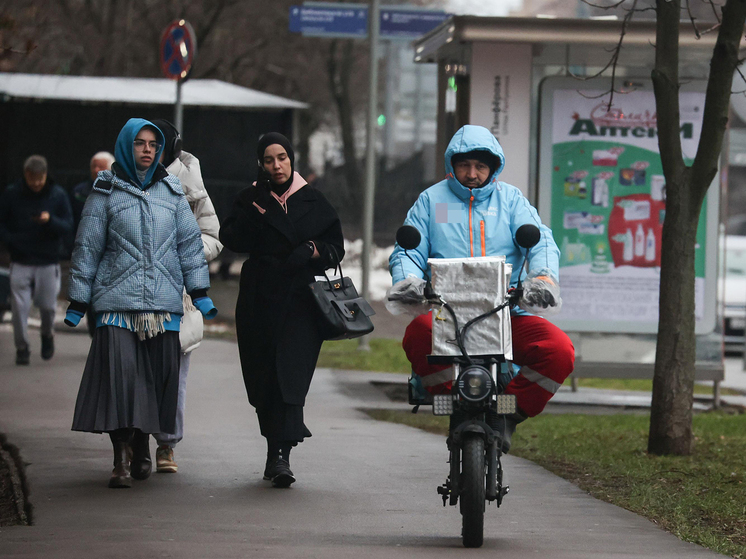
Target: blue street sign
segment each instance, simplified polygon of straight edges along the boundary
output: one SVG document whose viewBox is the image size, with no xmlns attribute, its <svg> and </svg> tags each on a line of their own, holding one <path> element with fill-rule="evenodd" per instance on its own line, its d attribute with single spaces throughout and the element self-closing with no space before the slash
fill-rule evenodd
<svg viewBox="0 0 746 559">
<path fill-rule="evenodd" d="M 396 9 L 391 7 L 385 7 L 381 9 L 380 33 L 382 38 L 396 38 L 413 39 L 425 34 L 439 25 L 451 15 L 441 11 Z"/>
<path fill-rule="evenodd" d="M 334 4 L 303 6 L 290 6 L 290 32 L 299 32 L 307 36 L 365 38 L 367 34 L 367 5 Z"/>
<path fill-rule="evenodd" d="M 368 29 L 368 6 L 364 4 L 310 2 L 301 6 L 295 5 L 290 7 L 289 28 L 291 32 L 301 33 L 305 36 L 362 38 L 366 38 Z M 428 32 L 451 16 L 447 12 L 422 9 L 409 9 L 398 6 L 381 6 L 380 34 L 382 39 L 414 39 Z"/>
</svg>

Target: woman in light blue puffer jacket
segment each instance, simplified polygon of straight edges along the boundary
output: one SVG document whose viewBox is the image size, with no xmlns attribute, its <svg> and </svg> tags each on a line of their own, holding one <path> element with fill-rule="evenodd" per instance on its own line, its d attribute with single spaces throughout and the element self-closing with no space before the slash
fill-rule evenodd
<svg viewBox="0 0 746 559">
<path fill-rule="evenodd" d="M 84 207 L 72 257 L 68 297 L 70 302 L 65 321 L 70 326 L 77 325 L 90 304 L 96 317 L 96 329 L 78 394 L 72 430 L 109 433 L 114 447 L 114 467 L 109 487 L 130 487 L 132 478 L 146 479 L 152 468 L 149 447 L 149 433 L 173 432 L 177 406 L 180 350 L 179 332 L 184 288 L 190 294 L 195 306 L 209 319 L 218 312 L 206 294 L 210 284 L 200 231 L 178 179 L 168 174 L 159 161 L 164 141 L 163 133 L 146 119 L 129 119 L 117 137 L 113 170 L 100 172 Z"/>
</svg>

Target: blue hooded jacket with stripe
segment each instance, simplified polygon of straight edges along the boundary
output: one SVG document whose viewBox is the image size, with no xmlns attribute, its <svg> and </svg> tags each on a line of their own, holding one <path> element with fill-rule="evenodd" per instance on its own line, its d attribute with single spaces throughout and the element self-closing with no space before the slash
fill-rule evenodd
<svg viewBox="0 0 746 559">
<path fill-rule="evenodd" d="M 150 185 L 159 163 L 151 165 L 142 184 L 137 178 L 133 152 L 133 141 L 144 125 L 156 129 L 161 147 L 155 155 L 155 162 L 159 160 L 163 142 L 163 133 L 149 121 L 142 119 L 129 119 L 117 138 L 115 152 L 118 166 L 127 176 L 117 176 L 115 172 L 103 171 L 99 173 L 84 207 L 72 257 L 68 297 L 72 301 L 92 305 L 94 312 L 167 312 L 181 315 L 183 311 L 183 288 L 190 292 L 210 288 L 209 275 L 201 238 L 201 233 L 178 178 L 163 172 L 162 177 Z"/>
<path fill-rule="evenodd" d="M 540 227 L 541 240 L 529 253 L 529 272 L 543 270 L 549 272 L 559 280 L 559 251 L 550 229 L 542 223 L 536 210 L 516 187 L 498 180 L 498 176 L 504 167 L 505 159 L 501 146 L 489 130 L 481 126 L 467 125 L 457 131 L 449 143 L 445 155 L 446 179 L 423 191 L 408 213 L 404 223 L 416 227 L 422 238 L 418 248 L 407 252 L 421 267 L 427 269 L 427 258 L 457 258 L 505 255 L 508 263 L 512 264 L 511 286 L 516 286 L 526 251 L 515 243 L 515 233 L 520 226 L 529 223 Z M 498 157 L 499 163 L 488 184 L 480 188 L 468 189 L 455 178 L 451 158 L 456 154 L 475 150 L 486 151 Z M 394 284 L 410 276 L 423 277 L 423 273 L 404 253 L 403 249 L 397 244 L 389 259 L 389 267 Z M 515 314 L 528 314 L 516 308 Z"/>
</svg>

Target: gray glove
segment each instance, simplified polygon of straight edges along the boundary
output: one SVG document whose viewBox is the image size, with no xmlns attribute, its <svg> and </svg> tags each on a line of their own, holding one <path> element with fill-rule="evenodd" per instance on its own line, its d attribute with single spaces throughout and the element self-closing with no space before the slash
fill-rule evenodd
<svg viewBox="0 0 746 559">
<path fill-rule="evenodd" d="M 413 276 L 410 276 L 395 284 L 387 291 L 386 298 L 386 307 L 393 315 L 407 314 L 411 314 L 416 316 L 428 312 L 430 307 L 424 296 L 424 290 L 426 283 L 424 279 Z"/>
<path fill-rule="evenodd" d="M 557 314 L 561 308 L 562 303 L 558 281 L 553 277 L 549 271 L 544 269 L 536 271 L 530 272 L 527 278 L 523 283 L 523 295 L 517 306 L 530 313 L 545 316 Z"/>
</svg>

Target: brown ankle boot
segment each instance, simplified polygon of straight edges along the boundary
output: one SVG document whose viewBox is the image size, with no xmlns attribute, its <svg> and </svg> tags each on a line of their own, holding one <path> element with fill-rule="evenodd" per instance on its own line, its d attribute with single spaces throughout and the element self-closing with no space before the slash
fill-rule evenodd
<svg viewBox="0 0 746 559">
<path fill-rule="evenodd" d="M 131 443 L 132 453 L 132 460 L 130 465 L 132 479 L 141 480 L 147 479 L 150 475 L 152 470 L 152 462 L 149 445 L 149 439 L 150 435 L 135 428 Z"/>
<path fill-rule="evenodd" d="M 108 484 L 109 488 L 129 488 L 132 484 L 128 454 L 128 444 L 130 436 L 130 429 L 120 429 L 109 433 L 112 442 L 114 453 L 114 468 Z"/>
</svg>

